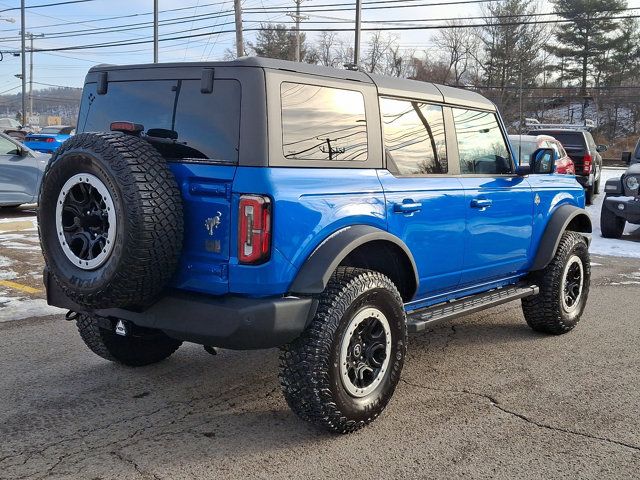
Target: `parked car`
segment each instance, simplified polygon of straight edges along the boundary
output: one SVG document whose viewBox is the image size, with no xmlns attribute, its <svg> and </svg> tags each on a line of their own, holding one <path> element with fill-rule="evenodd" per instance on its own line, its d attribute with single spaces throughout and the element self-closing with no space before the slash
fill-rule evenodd
<svg viewBox="0 0 640 480">
<path fill-rule="evenodd" d="M 602 168 L 602 158 L 600 153 L 607 150 L 607 145 L 597 145 L 586 126 L 574 125 L 553 125 L 541 124 L 527 132 L 531 135 L 549 135 L 560 141 L 575 165 L 576 179 L 585 188 L 587 204 L 592 204 L 594 196 L 599 193 Z"/>
<path fill-rule="evenodd" d="M 50 156 L 32 150 L 6 134 L 0 132 L 0 207 L 16 207 L 23 204 L 36 202 L 43 174 Z"/>
<path fill-rule="evenodd" d="M 28 129 L 23 128 L 23 127 L 19 122 L 14 119 L 7 117 L 3 117 L 5 118 L 0 118 L 0 131 L 1 131 L 12 137 L 22 141 L 25 137 Z"/>
<path fill-rule="evenodd" d="M 602 236 L 606 238 L 621 238 L 627 222 L 634 224 L 640 224 L 640 139 L 633 152 L 624 152 L 621 159 L 629 166 L 623 175 L 617 178 L 610 178 L 605 185 L 605 197 L 601 210 L 600 224 Z"/>
<path fill-rule="evenodd" d="M 445 86 L 298 63 L 251 57 L 229 62 L 92 67 L 86 78 L 79 116 L 79 132 L 56 151 L 44 178 L 38 215 L 40 239 L 46 263 L 44 279 L 49 304 L 68 309 L 88 347 L 101 357 L 130 366 L 153 364 L 170 356 L 185 340 L 211 348 L 254 349 L 280 347 L 280 380 L 287 403 L 302 418 L 335 432 L 352 432 L 375 420 L 393 396 L 406 355 L 408 332 L 424 331 L 436 322 L 514 300 L 521 300 L 525 319 L 535 331 L 559 335 L 576 327 L 588 298 L 590 275 L 589 246 L 590 219 L 584 209 L 584 191 L 571 175 L 554 175 L 554 150 L 545 147 L 534 152 L 529 166 L 516 167 L 504 126 L 494 104 L 477 93 Z"/>
<path fill-rule="evenodd" d="M 529 165 L 532 154 L 539 148 L 551 148 L 554 150 L 556 157 L 555 163 L 556 167 L 556 173 L 561 174 L 568 174 L 575 175 L 575 168 L 573 162 L 564 149 L 561 143 L 553 137 L 546 135 L 509 135 L 509 139 L 511 143 L 516 160 L 521 164 L 525 165 Z"/>
<path fill-rule="evenodd" d="M 75 133 L 75 127 L 71 126 L 45 126 L 38 134 L 32 133 L 28 134 L 25 139 L 25 145 L 34 150 L 46 153 L 51 153 L 57 149 L 60 145 Z"/>
</svg>

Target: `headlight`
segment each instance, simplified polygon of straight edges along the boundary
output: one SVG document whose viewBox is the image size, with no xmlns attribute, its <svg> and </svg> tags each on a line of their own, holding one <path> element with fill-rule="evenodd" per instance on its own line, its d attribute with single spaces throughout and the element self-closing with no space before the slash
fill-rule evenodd
<svg viewBox="0 0 640 480">
<path fill-rule="evenodd" d="M 638 177 L 632 176 L 630 176 L 625 179 L 625 183 L 628 189 L 633 190 L 637 190 L 640 185 L 640 183 L 637 178 Z"/>
</svg>

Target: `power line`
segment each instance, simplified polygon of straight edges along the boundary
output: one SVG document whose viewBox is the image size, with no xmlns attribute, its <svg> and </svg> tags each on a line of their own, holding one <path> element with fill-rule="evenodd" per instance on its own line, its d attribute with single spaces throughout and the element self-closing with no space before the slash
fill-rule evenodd
<svg viewBox="0 0 640 480">
<path fill-rule="evenodd" d="M 97 0 L 66 0 L 68 1 L 57 2 L 45 4 L 35 5 L 28 5 L 23 8 L 30 9 L 45 8 L 53 6 L 57 6 L 71 4 L 84 3 L 96 1 Z M 21 10 L 21 7 L 13 7 L 1 10 L 0 9 L 0 13 L 11 11 L 17 11 Z"/>
</svg>

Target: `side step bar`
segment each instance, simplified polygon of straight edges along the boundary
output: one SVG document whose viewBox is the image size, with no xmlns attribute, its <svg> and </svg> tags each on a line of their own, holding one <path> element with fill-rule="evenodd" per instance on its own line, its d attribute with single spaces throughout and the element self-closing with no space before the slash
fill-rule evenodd
<svg viewBox="0 0 640 480">
<path fill-rule="evenodd" d="M 535 285 L 524 286 L 520 285 L 516 286 L 505 287 L 447 302 L 438 304 L 427 308 L 414 311 L 408 314 L 408 331 L 412 333 L 423 331 L 429 326 L 441 321 L 450 319 L 464 315 L 474 313 L 481 310 L 533 295 L 539 294 L 539 287 Z"/>
</svg>

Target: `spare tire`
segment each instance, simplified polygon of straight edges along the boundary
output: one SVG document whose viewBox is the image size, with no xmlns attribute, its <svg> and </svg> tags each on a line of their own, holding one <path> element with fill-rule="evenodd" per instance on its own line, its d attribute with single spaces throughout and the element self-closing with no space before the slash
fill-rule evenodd
<svg viewBox="0 0 640 480">
<path fill-rule="evenodd" d="M 174 176 L 157 150 L 143 139 L 121 133 L 81 133 L 66 141 L 53 156 L 42 181 L 38 214 L 40 240 L 46 264 L 52 276 L 68 297 L 78 304 L 91 309 L 138 306 L 151 303 L 170 280 L 178 264 L 183 238 L 183 220 L 181 194 Z"/>
</svg>

